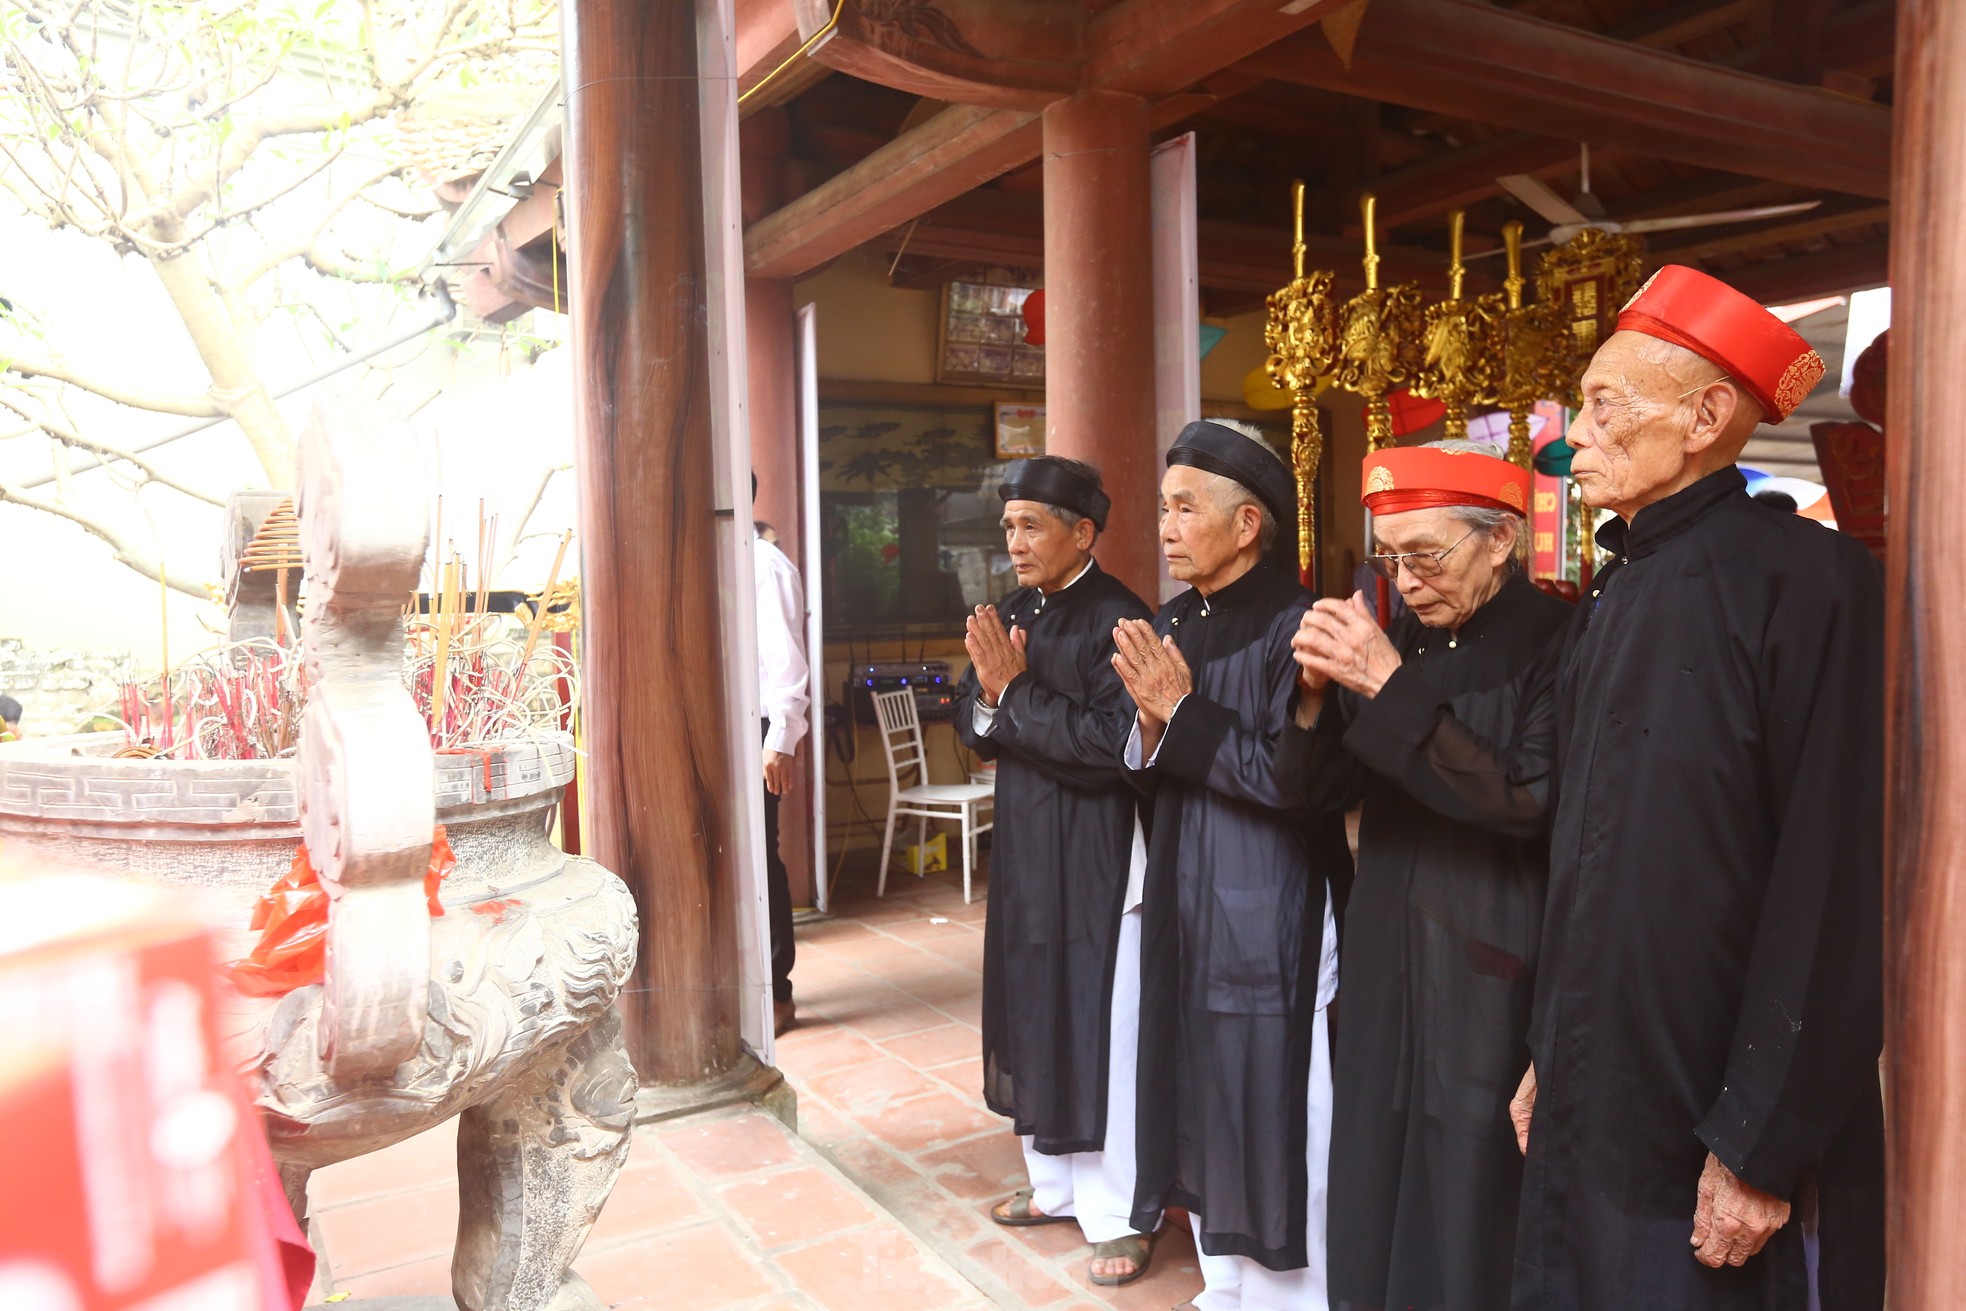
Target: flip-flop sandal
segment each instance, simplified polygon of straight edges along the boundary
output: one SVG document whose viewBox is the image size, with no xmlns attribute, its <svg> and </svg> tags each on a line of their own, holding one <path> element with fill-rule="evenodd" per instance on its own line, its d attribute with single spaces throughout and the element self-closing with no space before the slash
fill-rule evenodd
<svg viewBox="0 0 1966 1311">
<path fill-rule="evenodd" d="M 990 1209 L 989 1216 L 995 1223 L 1008 1227 L 1027 1227 L 1072 1221 L 1074 1217 L 1045 1215 L 1031 1211 L 1034 1192 L 1030 1187 L 1019 1190 L 1004 1202 Z"/>
<path fill-rule="evenodd" d="M 1116 1276 L 1112 1275 L 1088 1274 L 1093 1285 L 1113 1287 L 1128 1284 L 1143 1276 L 1150 1267 L 1154 1244 L 1150 1236 L 1139 1234 L 1131 1234 L 1118 1239 L 1094 1244 L 1092 1259 L 1129 1259 L 1135 1266 L 1131 1273 Z"/>
</svg>

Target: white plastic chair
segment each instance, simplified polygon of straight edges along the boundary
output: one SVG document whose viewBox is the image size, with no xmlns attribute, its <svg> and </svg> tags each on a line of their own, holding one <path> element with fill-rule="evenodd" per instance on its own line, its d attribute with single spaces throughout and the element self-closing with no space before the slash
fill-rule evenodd
<svg viewBox="0 0 1966 1311">
<path fill-rule="evenodd" d="M 928 783 L 922 736 L 913 691 L 906 689 L 872 695 L 890 780 L 890 800 L 876 895 L 884 895 L 897 818 L 903 815 L 917 817 L 918 853 L 925 839 L 929 819 L 957 820 L 962 828 L 964 903 L 971 901 L 971 885 L 977 835 L 993 828 L 994 785 L 973 783 L 942 785 Z M 911 772 L 918 781 L 911 786 L 902 787 L 902 776 Z M 988 821 L 981 818 L 986 810 L 992 815 Z"/>
</svg>

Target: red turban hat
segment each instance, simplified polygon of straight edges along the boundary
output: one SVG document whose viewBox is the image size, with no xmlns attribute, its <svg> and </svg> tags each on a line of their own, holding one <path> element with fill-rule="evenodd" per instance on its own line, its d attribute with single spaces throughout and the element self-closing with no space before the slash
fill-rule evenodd
<svg viewBox="0 0 1966 1311">
<path fill-rule="evenodd" d="M 1688 266 L 1666 265 L 1651 277 L 1620 313 L 1616 330 L 1638 332 L 1685 347 L 1724 370 L 1762 406 L 1767 422 L 1778 423 L 1784 420 L 1823 378 L 1825 363 L 1801 336 L 1757 302 L 1719 280 Z"/>
<path fill-rule="evenodd" d="M 1416 509 L 1463 506 L 1503 510 L 1527 517 L 1530 474 L 1510 461 L 1484 454 L 1421 446 L 1385 449 L 1368 455 L 1363 464 L 1362 502 L 1373 514 L 1393 514 Z"/>
</svg>

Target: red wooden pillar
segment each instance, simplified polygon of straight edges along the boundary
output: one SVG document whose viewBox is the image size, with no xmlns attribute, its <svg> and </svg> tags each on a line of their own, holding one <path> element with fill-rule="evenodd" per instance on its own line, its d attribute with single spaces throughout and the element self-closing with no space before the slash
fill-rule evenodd
<svg viewBox="0 0 1966 1311">
<path fill-rule="evenodd" d="M 1966 419 L 1958 405 L 1956 374 L 1966 355 L 1966 80 L 1966 7 L 1953 0 L 1899 0 L 1897 29 L 1892 244 L 1893 325 L 1889 372 L 1888 688 L 1886 920 L 1890 1302 L 1895 1311 L 1937 1311 L 1966 1305 L 1966 1055 L 1966 822 L 1966 620 L 1949 564 L 1959 553 L 1957 502 L 1966 481 Z"/>
<path fill-rule="evenodd" d="M 564 7 L 570 295 L 584 596 L 583 672 L 587 710 L 589 854 L 626 880 L 641 910 L 641 956 L 623 998 L 632 1058 L 644 1083 L 687 1084 L 722 1074 L 739 1061 L 737 923 L 731 855 L 724 654 L 719 618 L 695 5 L 618 0 L 575 0 Z"/>
<path fill-rule="evenodd" d="M 1141 97 L 1111 92 L 1086 92 L 1048 105 L 1043 114 L 1047 452 L 1097 465 L 1114 506 L 1096 553 L 1102 565 L 1146 600 L 1158 597 L 1156 413 L 1148 105 Z"/>
</svg>

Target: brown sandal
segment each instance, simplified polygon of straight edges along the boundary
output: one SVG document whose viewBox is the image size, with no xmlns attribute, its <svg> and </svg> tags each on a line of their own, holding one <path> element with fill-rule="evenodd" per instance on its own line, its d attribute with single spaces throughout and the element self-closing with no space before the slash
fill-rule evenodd
<svg viewBox="0 0 1966 1311">
<path fill-rule="evenodd" d="M 1150 1266 L 1154 1247 L 1152 1236 L 1135 1233 L 1113 1240 L 1098 1243 L 1093 1246 L 1092 1259 L 1129 1259 L 1135 1267 L 1131 1273 L 1123 1275 L 1104 1275 L 1089 1273 L 1088 1277 L 1094 1285 L 1112 1287 L 1123 1286 L 1143 1276 Z"/>
<path fill-rule="evenodd" d="M 1033 1212 L 1031 1206 L 1035 1190 L 1027 1187 L 1016 1192 L 1008 1199 L 990 1209 L 990 1217 L 995 1223 L 1008 1227 L 1026 1227 L 1071 1221 L 1073 1217 L 1051 1216 Z"/>
</svg>

